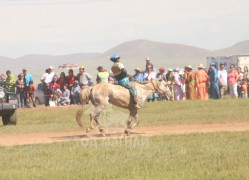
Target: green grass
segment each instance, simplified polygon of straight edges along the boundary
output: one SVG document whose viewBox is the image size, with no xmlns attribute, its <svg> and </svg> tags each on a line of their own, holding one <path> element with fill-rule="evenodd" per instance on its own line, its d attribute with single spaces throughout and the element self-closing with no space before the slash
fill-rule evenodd
<svg viewBox="0 0 249 180">
<path fill-rule="evenodd" d="M 226 99 L 224 100 L 192 101 L 183 101 L 165 102 L 163 103 L 157 102 L 156 108 L 153 107 L 153 104 L 149 104 L 146 108 L 142 110 L 141 117 L 143 123 L 144 120 L 144 124 L 149 125 L 152 123 L 158 124 L 182 124 L 205 123 L 221 122 L 244 121 L 249 121 L 249 115 L 248 111 L 249 105 L 249 100 L 245 99 Z"/>
<path fill-rule="evenodd" d="M 145 107 L 139 111 L 140 121 L 140 126 L 162 125 L 175 124 L 195 124 L 221 122 L 228 122 L 249 121 L 249 115 L 248 111 L 249 105 L 249 100 L 239 99 L 228 99 L 224 100 L 194 101 L 164 102 L 147 103 Z M 41 107 L 33 109 L 27 109 L 18 111 L 18 126 L 12 126 L 0 127 L 0 134 L 33 132 L 67 130 L 78 128 L 78 126 L 75 121 L 76 111 L 81 107 L 69 106 L 71 107 L 56 108 L 52 107 L 48 108 Z M 108 106 L 107 108 L 101 116 L 101 124 L 107 127 L 125 127 L 128 115 L 128 111 L 123 109 L 112 106 Z M 93 109 L 93 105 L 85 106 L 82 121 L 85 128 L 89 126 L 89 114 Z"/>
<path fill-rule="evenodd" d="M 128 139 L 116 142 L 112 138 L 112 143 L 107 145 L 100 140 L 96 141 L 93 140 L 88 143 L 84 142 L 68 142 L 40 145 L 32 145 L 9 147 L 0 147 L 0 179 L 249 179 L 249 166 L 248 162 L 249 158 L 249 132 L 237 132 L 235 133 L 215 133 L 201 134 L 201 133 L 186 135 L 174 135 L 150 137 L 133 137 L 133 140 Z"/>
</svg>

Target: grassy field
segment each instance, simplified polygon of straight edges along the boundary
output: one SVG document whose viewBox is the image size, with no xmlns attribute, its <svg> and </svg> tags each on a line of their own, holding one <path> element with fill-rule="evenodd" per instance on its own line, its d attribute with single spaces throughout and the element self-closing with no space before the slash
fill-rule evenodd
<svg viewBox="0 0 249 180">
<path fill-rule="evenodd" d="M 0 147 L 0 179 L 249 179 L 249 131 L 245 132 L 199 133 L 184 135 L 171 135 L 148 137 L 138 136 L 132 137 L 128 137 L 121 139 L 107 138 L 103 140 L 90 139 L 86 141 L 65 142 L 49 144 L 26 145 L 22 146 L 6 147 Z M 248 108 L 249 100 L 226 99 L 217 101 L 198 101 L 164 102 L 147 103 L 144 109 L 140 110 L 140 126 L 178 124 L 197 124 L 222 122 L 249 121 L 249 117 Z M 10 126 L 0 127 L 0 134 L 6 134 L 68 130 L 78 128 L 75 119 L 76 111 L 81 107 L 69 106 L 71 107 L 48 108 L 40 107 L 33 109 L 18 110 L 18 126 Z M 108 106 L 107 110 L 103 113 L 101 123 L 107 127 L 125 127 L 128 111 L 116 107 Z M 92 106 L 86 106 L 83 116 L 83 124 L 86 128 L 89 124 L 89 114 L 93 108 Z"/>
<path fill-rule="evenodd" d="M 134 137 L 130 139 L 116 140 L 112 139 L 111 143 L 103 140 L 90 141 L 89 143 L 81 142 L 68 142 L 43 145 L 31 145 L 11 147 L 0 147 L 0 179 L 249 179 L 249 166 L 248 162 L 249 158 L 249 132 L 238 132 L 236 133 L 211 133 L 205 134 L 175 135 L 148 137 Z"/>
<path fill-rule="evenodd" d="M 238 99 L 240 100 L 232 99 L 228 99 L 224 100 L 194 101 L 165 102 L 167 101 L 161 102 L 147 103 L 145 107 L 139 111 L 140 120 L 140 126 L 162 125 L 175 124 L 198 124 L 203 123 L 226 122 L 245 121 L 249 121 L 249 115 L 248 111 L 249 105 L 249 100 Z M 57 108 L 51 107 L 50 108 L 40 107 L 32 109 L 18 110 L 18 126 L 12 126 L 0 127 L 0 134 L 13 133 L 38 132 L 44 131 L 67 130 L 78 128 L 75 119 L 75 115 L 80 106 L 71 106 L 67 107 L 61 107 Z M 106 127 L 125 127 L 129 111 L 109 105 L 101 117 L 101 123 Z M 85 106 L 82 120 L 84 127 L 89 127 L 89 114 L 93 109 L 93 105 Z"/>
</svg>

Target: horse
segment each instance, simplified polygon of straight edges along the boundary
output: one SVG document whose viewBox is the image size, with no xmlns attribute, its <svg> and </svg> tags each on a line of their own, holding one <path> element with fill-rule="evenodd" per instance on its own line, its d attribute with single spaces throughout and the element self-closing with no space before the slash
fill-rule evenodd
<svg viewBox="0 0 249 180">
<path fill-rule="evenodd" d="M 83 89 L 80 93 L 80 101 L 84 104 L 88 103 L 90 100 L 95 107 L 94 111 L 90 113 L 90 126 L 86 130 L 87 133 L 94 129 L 94 124 L 93 126 L 94 121 L 95 121 L 101 134 L 105 136 L 104 130 L 101 126 L 99 122 L 99 117 L 101 113 L 109 103 L 110 104 L 123 108 L 128 109 L 130 112 L 127 122 L 127 126 L 125 130 L 125 134 L 130 135 L 131 130 L 139 123 L 138 110 L 135 105 L 134 101 L 128 89 L 125 88 L 119 85 L 115 85 L 110 83 L 102 83 Z M 154 93 L 160 93 L 164 95 L 170 99 L 172 99 L 172 94 L 166 82 L 162 80 L 156 79 L 146 82 L 139 83 L 134 81 L 133 84 L 136 88 L 139 101 L 138 102 L 140 107 L 143 107 L 148 98 Z M 82 127 L 81 119 L 83 111 L 83 106 L 82 104 L 82 108 L 77 111 L 76 116 L 76 120 L 79 126 Z M 135 123 L 131 123 L 133 118 L 135 119 Z"/>
</svg>

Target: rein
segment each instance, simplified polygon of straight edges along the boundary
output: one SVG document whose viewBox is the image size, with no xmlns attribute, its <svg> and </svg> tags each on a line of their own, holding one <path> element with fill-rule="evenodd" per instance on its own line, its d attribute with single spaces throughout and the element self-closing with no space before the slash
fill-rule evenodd
<svg viewBox="0 0 249 180">
<path fill-rule="evenodd" d="M 160 89 L 156 80 L 156 86 L 155 86 L 155 84 L 153 83 L 153 80 L 151 80 L 151 83 L 153 85 L 154 90 L 156 93 L 161 93 L 162 94 L 166 93 Z M 157 86 L 157 87 L 156 87 Z"/>
<path fill-rule="evenodd" d="M 155 87 L 158 86 L 157 80 L 156 82 L 156 86 L 153 82 L 153 80 L 150 80 L 151 84 L 152 84 L 153 88 L 150 87 L 145 84 L 143 85 L 145 86 L 151 90 L 156 93 L 159 93 L 164 94 L 164 90 L 163 92 L 159 87 Z"/>
</svg>

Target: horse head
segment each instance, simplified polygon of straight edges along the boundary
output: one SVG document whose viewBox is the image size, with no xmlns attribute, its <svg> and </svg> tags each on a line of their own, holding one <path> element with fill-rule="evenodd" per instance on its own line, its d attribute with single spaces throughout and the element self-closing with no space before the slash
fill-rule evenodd
<svg viewBox="0 0 249 180">
<path fill-rule="evenodd" d="M 155 90 L 155 92 L 162 94 L 164 94 L 168 99 L 172 99 L 173 97 L 173 96 L 169 88 L 168 83 L 161 79 L 154 79 L 156 80 L 151 80 L 151 82 Z"/>
</svg>

